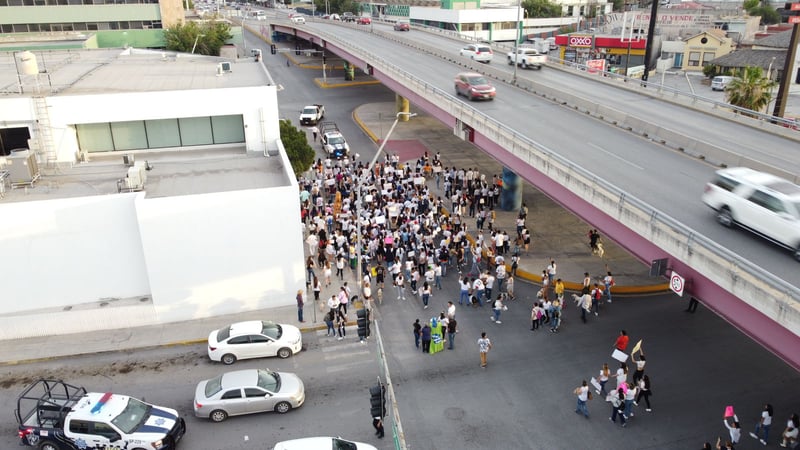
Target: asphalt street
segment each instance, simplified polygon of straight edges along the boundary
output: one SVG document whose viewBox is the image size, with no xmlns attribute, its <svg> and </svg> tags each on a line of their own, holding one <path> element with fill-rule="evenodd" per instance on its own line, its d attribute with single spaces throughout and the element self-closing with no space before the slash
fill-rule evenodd
<svg viewBox="0 0 800 450">
<path fill-rule="evenodd" d="M 721 422 L 724 407 L 733 404 L 748 431 L 765 401 L 774 404 L 777 424 L 800 408 L 799 374 L 712 313 L 701 308 L 696 314 L 684 313 L 685 302 L 672 295 L 618 298 L 611 305 L 604 305 L 599 317 L 590 316 L 588 325 L 581 324 L 576 307 L 565 311 L 565 323 L 560 334 L 530 330 L 530 307 L 537 287 L 518 283 L 517 289 L 519 298 L 501 317 L 502 325 L 490 321 L 488 308 L 458 308 L 459 331 L 455 350 L 429 355 L 416 351 L 410 327 L 416 317 L 424 320 L 441 311 L 448 300 L 457 300 L 458 294 L 452 272 L 446 279 L 445 290 L 433 292 L 432 308 L 424 310 L 417 298 L 399 302 L 389 288 L 376 316 L 382 331 L 408 448 L 431 449 L 461 448 L 468 449 L 507 448 L 647 448 L 670 449 L 699 448 L 704 442 L 728 435 Z M 647 371 L 653 382 L 653 413 L 637 408 L 631 424 L 625 429 L 609 423 L 610 405 L 597 398 L 590 402 L 591 419 L 587 420 L 575 414 L 574 388 L 598 373 L 604 361 L 614 367 L 610 354 L 619 329 L 627 329 L 633 343 L 641 339 L 648 359 Z M 394 97 L 378 86 L 316 90 L 309 79 L 314 76 L 285 78 L 287 71 L 298 71 L 266 58 L 274 77 L 285 86 L 280 96 L 289 95 L 295 85 L 305 83 L 310 97 L 291 97 L 297 111 L 302 104 L 324 99 L 328 111 L 348 111 L 366 100 Z M 494 344 L 487 369 L 480 369 L 476 341 L 482 331 L 487 331 Z M 745 436 L 737 449 L 760 448 L 760 444 Z M 347 139 L 356 142 L 362 137 L 357 134 Z"/>
</svg>

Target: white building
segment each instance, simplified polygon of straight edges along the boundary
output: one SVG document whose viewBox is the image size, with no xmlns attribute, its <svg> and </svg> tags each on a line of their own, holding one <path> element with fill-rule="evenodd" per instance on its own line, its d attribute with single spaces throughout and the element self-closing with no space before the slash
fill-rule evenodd
<svg viewBox="0 0 800 450">
<path fill-rule="evenodd" d="M 0 175 L 5 175 L 0 211 L 5 226 L 0 241 L 0 271 L 3 275 L 4 314 L 0 318 L 0 339 L 164 323 L 292 304 L 296 290 L 304 285 L 302 234 L 298 221 L 300 212 L 297 184 L 279 138 L 276 88 L 263 66 L 250 60 L 228 63 L 218 58 L 155 52 L 140 53 L 114 50 L 35 53 L 38 70 L 32 70 L 30 54 L 1 55 L 0 134 L 3 138 Z M 9 151 L 8 145 L 30 147 L 29 154 Z M 38 320 L 29 323 L 25 318 L 35 313 Z"/>
</svg>

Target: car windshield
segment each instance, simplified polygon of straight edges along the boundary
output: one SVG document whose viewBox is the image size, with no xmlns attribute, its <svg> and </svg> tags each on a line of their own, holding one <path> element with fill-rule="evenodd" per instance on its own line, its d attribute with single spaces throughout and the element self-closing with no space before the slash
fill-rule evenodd
<svg viewBox="0 0 800 450">
<path fill-rule="evenodd" d="M 333 443 L 332 450 L 357 450 L 357 447 L 354 443 L 337 438 L 333 438 Z"/>
<path fill-rule="evenodd" d="M 343 137 L 339 136 L 333 136 L 328 139 L 328 143 L 332 145 L 342 144 L 345 142 Z"/>
<path fill-rule="evenodd" d="M 480 76 L 474 76 L 472 77 L 468 77 L 468 81 L 470 85 L 486 85 L 489 83 L 488 82 L 484 77 Z"/>
<path fill-rule="evenodd" d="M 486 46 L 482 46 L 477 48 L 477 51 L 483 53 L 483 52 L 490 53 L 491 53 L 491 48 L 490 48 Z"/>
<path fill-rule="evenodd" d="M 219 376 L 207 381 L 204 392 L 206 399 L 211 397 L 222 390 L 222 375 Z"/>
<path fill-rule="evenodd" d="M 268 391 L 273 392 L 279 392 L 281 384 L 280 376 L 275 372 L 268 371 L 264 370 L 258 370 L 258 377 L 257 386 Z"/>
<path fill-rule="evenodd" d="M 148 417 L 151 406 L 138 400 L 133 398 L 129 398 L 128 403 L 122 412 L 116 417 L 112 419 L 112 423 L 125 434 L 132 434 L 145 420 Z"/>
<path fill-rule="evenodd" d="M 263 334 L 273 339 L 278 340 L 282 335 L 282 327 L 279 325 L 272 322 L 264 321 L 262 324 L 262 334 Z"/>
<path fill-rule="evenodd" d="M 309 108 L 305 108 L 302 113 L 306 115 L 315 115 L 317 112 L 316 108 L 310 107 Z"/>
</svg>

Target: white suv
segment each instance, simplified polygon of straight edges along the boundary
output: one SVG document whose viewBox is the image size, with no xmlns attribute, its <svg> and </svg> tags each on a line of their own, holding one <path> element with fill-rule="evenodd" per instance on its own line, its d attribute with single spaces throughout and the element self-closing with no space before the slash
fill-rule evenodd
<svg viewBox="0 0 800 450">
<path fill-rule="evenodd" d="M 471 59 L 475 61 L 486 63 L 490 63 L 493 57 L 493 53 L 491 47 L 485 44 L 469 44 L 460 50 L 460 55 Z"/>
<path fill-rule="evenodd" d="M 704 203 L 716 211 L 718 222 L 725 226 L 739 225 L 793 251 L 794 258 L 800 261 L 800 187 L 786 180 L 767 173 L 760 172 L 747 168 L 730 168 L 717 171 L 715 179 L 706 185 L 702 199 Z"/>
</svg>

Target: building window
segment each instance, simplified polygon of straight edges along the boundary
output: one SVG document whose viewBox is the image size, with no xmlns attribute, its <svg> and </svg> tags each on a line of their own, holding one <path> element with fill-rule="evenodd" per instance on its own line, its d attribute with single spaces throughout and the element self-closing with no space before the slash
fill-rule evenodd
<svg viewBox="0 0 800 450">
<path fill-rule="evenodd" d="M 700 65 L 700 61 L 701 53 L 699 52 L 690 52 L 689 55 L 688 66 L 695 66 L 695 67 Z"/>
<path fill-rule="evenodd" d="M 704 52 L 703 55 L 703 59 L 704 63 L 706 63 L 712 61 L 714 58 L 715 60 L 715 53 L 713 52 Z"/>
</svg>

